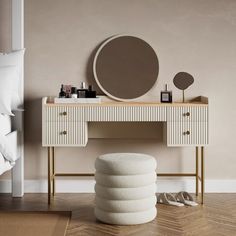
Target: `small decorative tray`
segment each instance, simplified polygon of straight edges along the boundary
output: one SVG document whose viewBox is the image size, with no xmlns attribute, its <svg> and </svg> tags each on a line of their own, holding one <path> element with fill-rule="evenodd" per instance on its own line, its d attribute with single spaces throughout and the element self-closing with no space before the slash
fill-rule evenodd
<svg viewBox="0 0 236 236">
<path fill-rule="evenodd" d="M 54 98 L 54 102 L 55 104 L 64 103 L 101 103 L 101 97 L 96 97 L 98 98 Z"/>
</svg>

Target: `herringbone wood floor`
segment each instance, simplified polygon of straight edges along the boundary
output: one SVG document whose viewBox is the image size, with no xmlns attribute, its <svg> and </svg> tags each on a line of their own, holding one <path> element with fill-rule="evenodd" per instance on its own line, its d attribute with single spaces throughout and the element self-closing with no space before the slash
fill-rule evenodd
<svg viewBox="0 0 236 236">
<path fill-rule="evenodd" d="M 29 211 L 61 210 L 72 211 L 72 218 L 68 227 L 66 236 L 82 235 L 83 236 L 104 236 L 115 235 L 124 236 L 128 235 L 135 236 L 147 236 L 152 235 L 169 236 L 196 235 L 203 236 L 207 235 L 218 236 L 236 236 L 236 194 L 206 194 L 205 202 L 204 206 L 199 205 L 198 207 L 185 207 L 181 208 L 162 205 L 157 205 L 158 211 L 157 218 L 153 221 L 144 225 L 130 226 L 115 226 L 109 225 L 96 221 L 93 213 L 94 201 L 94 194 L 57 194 L 51 206 L 47 205 L 47 194 L 25 194 L 24 198 L 11 198 L 9 194 L 0 194 L 0 210 Z"/>
</svg>

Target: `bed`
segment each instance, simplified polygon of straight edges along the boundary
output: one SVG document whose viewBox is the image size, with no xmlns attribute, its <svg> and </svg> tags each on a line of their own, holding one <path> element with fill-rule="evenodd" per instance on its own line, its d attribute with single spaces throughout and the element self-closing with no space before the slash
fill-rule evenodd
<svg viewBox="0 0 236 236">
<path fill-rule="evenodd" d="M 24 52 L 22 53 L 24 50 L 23 29 L 23 13 L 24 5 L 23 7 L 24 0 L 12 0 L 12 13 L 11 26 L 12 32 L 11 36 L 12 44 L 12 51 L 14 52 L 21 51 L 22 57 L 17 66 L 13 65 L 4 64 L 5 62 L 4 56 L 9 54 L 0 54 L 0 72 L 4 74 L 4 69 L 9 70 L 9 68 L 16 69 L 17 73 L 19 72 L 18 77 L 17 87 L 18 91 L 16 92 L 18 101 L 17 108 L 10 114 L 1 110 L 0 115 L 0 175 L 8 171 L 11 171 L 12 181 L 11 185 L 12 189 L 12 197 L 22 197 L 24 194 L 24 156 L 23 123 L 24 100 L 23 96 L 24 92 L 23 90 L 24 86 L 23 74 L 24 56 Z M 0 95 L 0 110 L 4 103 L 4 98 L 7 102 L 10 100 Z M 3 181 L 0 181 L 0 192 L 5 192 L 2 185 Z M 0 87 L 3 87 L 3 82 L 0 81 Z M 1 93 L 6 91 L 5 90 L 1 90 Z M 6 92 L 5 97 L 9 96 Z"/>
</svg>

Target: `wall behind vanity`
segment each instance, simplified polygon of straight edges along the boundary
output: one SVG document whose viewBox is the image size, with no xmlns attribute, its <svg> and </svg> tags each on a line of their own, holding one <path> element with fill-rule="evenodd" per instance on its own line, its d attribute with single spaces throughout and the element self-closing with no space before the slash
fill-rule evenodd
<svg viewBox="0 0 236 236">
<path fill-rule="evenodd" d="M 95 84 L 92 73 L 92 61 L 95 50 L 102 41 L 115 34 L 129 34 L 138 36 L 150 43 L 158 55 L 160 66 L 158 83 L 148 94 L 142 97 L 139 101 L 159 101 L 160 90 L 164 89 L 164 84 L 168 83 L 175 101 L 181 101 L 181 91 L 174 88 L 172 81 L 175 74 L 180 71 L 187 71 L 195 77 L 195 83 L 186 92 L 186 97 L 190 98 L 200 95 L 208 96 L 210 100 L 210 146 L 206 148 L 206 179 L 236 180 L 236 154 L 235 147 L 236 119 L 235 91 L 236 85 L 236 2 L 232 0 L 164 0 L 120 0 L 25 0 L 25 45 L 26 49 L 25 64 L 25 179 L 39 179 L 46 178 L 47 170 L 46 149 L 41 147 L 41 97 L 51 95 L 57 95 L 61 83 L 79 85 L 81 81 Z M 141 139 L 132 139 L 129 134 L 118 133 L 118 137 L 123 135 L 128 139 L 90 139 L 87 148 L 58 148 L 56 152 L 58 161 L 57 166 L 59 170 L 87 172 L 93 171 L 94 160 L 100 153 L 115 152 L 142 152 L 150 154 L 156 157 L 158 162 L 158 171 L 188 171 L 194 170 L 194 148 L 167 148 L 162 141 L 162 123 L 147 128 L 146 133 L 151 132 L 153 139 L 147 139 L 141 135 Z M 123 124 L 119 124 L 118 128 L 114 125 L 107 129 L 96 126 L 91 129 L 91 135 L 97 135 L 97 129 L 103 129 L 105 133 L 109 133 L 109 129 L 121 130 Z M 1 36 L 0 40 L 7 42 L 9 36 Z M 8 174 L 1 178 L 9 178 Z M 124 129 L 129 129 L 126 124 Z M 139 137 L 139 132 L 134 135 Z"/>
</svg>

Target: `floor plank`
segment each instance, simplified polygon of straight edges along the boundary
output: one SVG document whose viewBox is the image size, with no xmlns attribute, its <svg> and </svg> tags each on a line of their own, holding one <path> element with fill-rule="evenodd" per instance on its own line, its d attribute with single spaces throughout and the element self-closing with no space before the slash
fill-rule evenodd
<svg viewBox="0 0 236 236">
<path fill-rule="evenodd" d="M 85 236 L 106 236 L 115 235 L 124 236 L 128 235 L 135 236 L 144 236 L 148 235 L 167 236 L 197 235 L 230 236 L 236 236 L 236 194 L 206 194 L 205 200 L 205 204 L 194 207 L 174 207 L 157 204 L 158 213 L 157 218 L 153 221 L 146 224 L 134 226 L 114 226 L 102 223 L 96 220 L 93 213 L 94 205 L 94 194 L 57 194 L 49 207 L 47 203 L 47 194 L 27 194 L 22 198 L 11 198 L 10 194 L 0 194 L 0 211 L 45 211 L 49 210 L 56 211 L 72 211 L 72 217 L 68 227 L 66 236 L 84 235 Z"/>
</svg>

